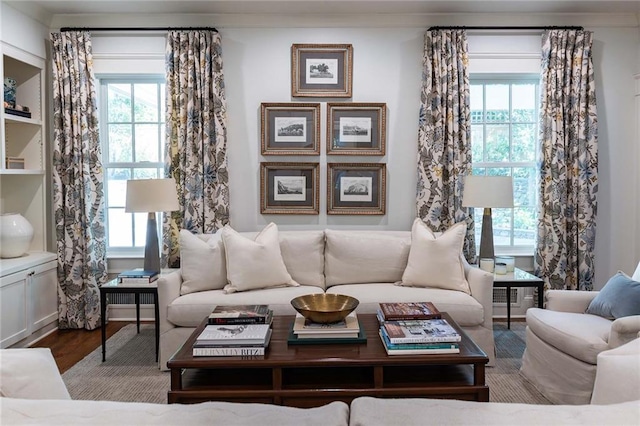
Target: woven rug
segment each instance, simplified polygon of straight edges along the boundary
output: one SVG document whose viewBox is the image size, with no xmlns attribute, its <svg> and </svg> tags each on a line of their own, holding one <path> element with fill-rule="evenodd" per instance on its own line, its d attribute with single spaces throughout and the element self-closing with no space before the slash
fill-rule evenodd
<svg viewBox="0 0 640 426">
<path fill-rule="evenodd" d="M 167 392 L 170 386 L 170 373 L 158 371 L 155 359 L 154 325 L 141 325 L 141 332 L 137 335 L 135 325 L 131 324 L 124 327 L 107 341 L 107 360 L 102 362 L 101 348 L 98 348 L 62 375 L 64 381 L 73 399 L 125 401 L 161 403 L 167 403 Z M 494 402 L 528 403 L 535 404 L 551 404 L 518 373 L 525 345 L 524 338 L 524 323 L 512 323 L 510 331 L 504 323 L 496 323 L 494 329 L 497 351 L 497 359 L 496 366 L 486 368 L 486 380 L 490 388 L 490 400 Z"/>
</svg>

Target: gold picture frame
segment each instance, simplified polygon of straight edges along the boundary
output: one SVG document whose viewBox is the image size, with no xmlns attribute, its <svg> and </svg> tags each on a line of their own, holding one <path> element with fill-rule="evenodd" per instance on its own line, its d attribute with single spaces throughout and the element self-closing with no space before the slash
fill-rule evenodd
<svg viewBox="0 0 640 426">
<path fill-rule="evenodd" d="M 332 215 L 384 215 L 386 211 L 386 163 L 327 163 L 327 214 Z"/>
<path fill-rule="evenodd" d="M 327 120 L 326 151 L 327 155 L 352 155 L 375 156 L 384 156 L 386 151 L 386 103 L 327 103 Z"/>
<path fill-rule="evenodd" d="M 353 68 L 353 46 L 349 44 L 293 44 L 291 48 L 291 79 L 292 97 L 323 97 L 350 98 L 352 94 Z"/>
<path fill-rule="evenodd" d="M 263 156 L 274 155 L 320 155 L 320 103 L 262 103 L 260 115 L 261 133 L 261 152 Z"/>
<path fill-rule="evenodd" d="M 320 167 L 318 162 L 261 162 L 260 179 L 260 214 L 283 214 L 296 215 L 300 214 L 313 215 L 319 214 L 319 177 Z"/>
</svg>

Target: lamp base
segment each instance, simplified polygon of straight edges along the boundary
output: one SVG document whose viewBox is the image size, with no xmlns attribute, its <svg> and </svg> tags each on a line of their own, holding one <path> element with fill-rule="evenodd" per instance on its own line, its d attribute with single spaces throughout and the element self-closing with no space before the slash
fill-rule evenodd
<svg viewBox="0 0 640 426">
<path fill-rule="evenodd" d="M 493 240 L 492 221 L 492 217 L 491 208 L 484 208 L 480 246 L 479 255 L 479 259 L 486 258 L 494 259 L 494 245 Z"/>
<path fill-rule="evenodd" d="M 145 252 L 144 263 L 144 271 L 160 271 L 160 262 L 158 238 L 156 216 L 156 212 L 149 212 L 148 215 L 147 228 Z"/>
</svg>

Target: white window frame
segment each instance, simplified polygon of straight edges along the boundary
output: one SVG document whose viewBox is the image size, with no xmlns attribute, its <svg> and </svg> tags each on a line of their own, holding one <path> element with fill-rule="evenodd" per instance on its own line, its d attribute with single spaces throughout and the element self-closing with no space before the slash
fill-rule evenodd
<svg viewBox="0 0 640 426">
<path fill-rule="evenodd" d="M 108 113 L 108 97 L 107 93 L 109 84 L 166 84 L 166 79 L 164 75 L 148 73 L 150 74 L 102 74 L 96 75 L 99 91 L 98 97 L 99 107 L 99 129 L 102 148 L 102 164 L 105 178 L 104 182 L 105 214 L 105 235 L 107 243 L 107 257 L 143 257 L 145 246 L 132 246 L 128 247 L 112 246 L 109 243 L 109 211 L 110 207 L 108 189 L 108 169 L 112 168 L 131 169 L 139 169 L 146 168 L 156 170 L 156 178 L 164 178 L 164 158 L 160 158 L 159 162 L 142 161 L 138 162 L 111 162 L 109 154 Z M 158 104 L 158 121 L 153 123 L 165 124 L 165 112 Z M 132 223 L 132 241 L 135 241 L 136 225 L 133 214 L 129 213 Z M 162 214 L 158 214 L 158 231 L 161 236 Z M 146 230 L 146 213 L 136 213 L 136 215 L 144 215 L 144 225 Z M 132 132 L 133 143 L 135 144 L 135 132 Z M 132 103 L 132 120 L 134 120 L 133 108 L 135 103 Z M 165 126 L 161 125 L 159 131 L 165 131 Z"/>
<path fill-rule="evenodd" d="M 471 73 L 470 78 L 470 85 L 477 84 L 483 84 L 483 111 L 486 111 L 486 93 L 484 88 L 486 84 L 508 84 L 511 92 L 511 85 L 515 83 L 525 84 L 530 83 L 535 83 L 535 135 L 539 135 L 539 120 L 540 78 L 540 74 L 520 73 L 497 74 Z M 492 162 L 488 161 L 474 162 L 472 165 L 473 169 L 480 168 L 484 169 L 493 168 L 510 169 L 510 176 L 515 168 L 533 168 L 536 174 L 536 183 L 538 180 L 538 166 L 540 151 L 536 145 L 534 161 L 522 162 Z M 531 255 L 535 249 L 535 242 L 530 245 L 514 245 L 514 209 L 511 209 L 511 226 L 510 245 L 495 245 L 495 253 L 520 255 L 525 254 Z M 509 133 L 509 145 L 511 151 L 513 147 L 511 124 L 531 124 L 531 122 L 514 122 L 510 120 L 507 122 L 510 128 Z M 483 140 L 486 140 L 486 125 L 501 124 L 500 122 L 487 122 L 483 121 Z M 482 207 L 475 210 L 474 217 L 482 217 Z M 509 95 L 509 111 L 512 111 L 512 99 Z M 486 158 L 486 143 L 483 147 L 483 158 Z M 538 194 L 536 189 L 534 193 L 536 194 L 536 203 Z M 480 123 L 470 123 L 475 126 Z M 476 223 L 477 228 L 480 223 Z"/>
</svg>

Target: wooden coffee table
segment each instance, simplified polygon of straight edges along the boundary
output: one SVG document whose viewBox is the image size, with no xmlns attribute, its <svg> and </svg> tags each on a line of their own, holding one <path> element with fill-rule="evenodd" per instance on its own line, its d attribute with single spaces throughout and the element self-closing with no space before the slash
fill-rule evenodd
<svg viewBox="0 0 640 426">
<path fill-rule="evenodd" d="M 485 365 L 489 358 L 460 328 L 445 312 L 443 316 L 462 334 L 459 354 L 409 355 L 387 356 L 378 333 L 378 322 L 374 314 L 359 314 L 358 318 L 367 335 L 367 343 L 357 344 L 287 345 L 287 338 L 294 316 L 275 316 L 273 322 L 273 332 L 270 344 L 264 357 L 243 359 L 228 357 L 192 357 L 192 346 L 196 338 L 206 325 L 206 319 L 201 323 L 182 347 L 167 363 L 171 371 L 171 388 L 168 394 L 168 403 L 192 403 L 206 401 L 257 402 L 300 407 L 320 406 L 333 401 L 351 402 L 354 398 L 362 396 L 383 397 L 421 397 L 489 401 L 489 388 L 485 383 Z"/>
</svg>

